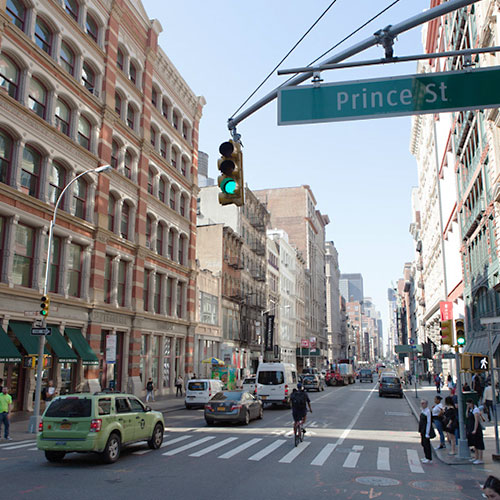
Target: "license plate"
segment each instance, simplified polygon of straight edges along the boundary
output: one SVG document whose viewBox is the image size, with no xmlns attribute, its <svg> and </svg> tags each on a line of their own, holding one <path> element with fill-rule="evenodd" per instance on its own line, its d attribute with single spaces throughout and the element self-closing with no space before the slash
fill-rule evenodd
<svg viewBox="0 0 500 500">
<path fill-rule="evenodd" d="M 60 427 L 63 430 L 70 430 L 71 428 L 71 423 L 62 423 Z"/>
<path fill-rule="evenodd" d="M 187 399 L 193 399 L 196 397 L 192 396 L 187 396 Z"/>
<path fill-rule="evenodd" d="M 225 407 L 223 406 L 219 406 L 218 408 L 217 406 L 217 411 L 225 411 Z"/>
<path fill-rule="evenodd" d="M 267 399 L 268 396 L 266 395 L 262 395 L 261 398 L 263 400 Z"/>
</svg>

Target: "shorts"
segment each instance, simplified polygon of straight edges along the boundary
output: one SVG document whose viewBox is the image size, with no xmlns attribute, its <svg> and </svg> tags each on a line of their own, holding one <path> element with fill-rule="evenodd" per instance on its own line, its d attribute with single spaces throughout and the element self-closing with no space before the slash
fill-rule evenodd
<svg viewBox="0 0 500 500">
<path fill-rule="evenodd" d="M 297 422 L 301 420 L 306 416 L 307 410 L 306 408 L 302 409 L 302 408 L 298 409 L 292 409 L 292 414 L 294 422 Z"/>
</svg>

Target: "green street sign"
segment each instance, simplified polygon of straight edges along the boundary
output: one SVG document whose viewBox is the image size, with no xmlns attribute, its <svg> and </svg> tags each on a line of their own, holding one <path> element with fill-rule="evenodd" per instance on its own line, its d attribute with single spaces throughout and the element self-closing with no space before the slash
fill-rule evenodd
<svg viewBox="0 0 500 500">
<path fill-rule="evenodd" d="M 423 351 L 422 345 L 418 344 L 420 345 L 394 345 L 395 353 L 422 353 Z"/>
<path fill-rule="evenodd" d="M 278 92 L 278 125 L 299 124 L 367 119 L 485 108 L 500 107 L 500 66 L 449 72 L 420 74 L 396 77 L 335 83 L 316 86 L 312 85 L 283 88 Z"/>
</svg>

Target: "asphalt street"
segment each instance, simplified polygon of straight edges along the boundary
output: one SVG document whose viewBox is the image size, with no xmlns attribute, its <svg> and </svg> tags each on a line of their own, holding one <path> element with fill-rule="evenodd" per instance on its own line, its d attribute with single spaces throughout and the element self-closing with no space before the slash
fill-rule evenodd
<svg viewBox="0 0 500 500">
<path fill-rule="evenodd" d="M 231 425 L 206 427 L 202 410 L 182 410 L 166 414 L 166 428 L 163 446 L 158 450 L 150 450 L 145 443 L 125 448 L 119 461 L 112 465 L 103 465 L 95 455 L 69 454 L 62 464 L 48 463 L 31 438 L 19 443 L 0 443 L 0 471 L 2 479 L 2 498 L 11 499 L 29 498 L 44 499 L 199 499 L 203 498 L 278 499 L 419 499 L 481 499 L 480 485 L 489 473 L 484 467 L 471 465 L 449 466 L 436 460 L 431 464 L 420 464 L 423 454 L 416 428 L 416 421 L 405 399 L 379 398 L 375 383 L 357 384 L 351 386 L 328 388 L 323 392 L 310 394 L 313 411 L 308 417 L 306 440 L 295 449 L 293 441 L 291 410 L 266 406 L 264 419 L 252 421 L 249 426 Z"/>
</svg>

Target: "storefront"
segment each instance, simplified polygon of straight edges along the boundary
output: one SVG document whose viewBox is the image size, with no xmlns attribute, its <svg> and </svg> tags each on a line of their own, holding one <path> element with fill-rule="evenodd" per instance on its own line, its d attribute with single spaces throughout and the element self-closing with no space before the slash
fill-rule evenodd
<svg viewBox="0 0 500 500">
<path fill-rule="evenodd" d="M 17 394 L 18 392 L 18 382 L 22 357 L 19 351 L 4 330 L 0 326 L 0 376 L 3 380 L 3 385 L 9 388 L 9 393 L 12 397 L 16 407 Z"/>
<path fill-rule="evenodd" d="M 69 327 L 65 327 L 64 332 L 69 344 L 78 356 L 78 362 L 75 370 L 74 377 L 75 391 L 82 391 L 86 390 L 85 384 L 84 369 L 87 367 L 95 366 L 99 365 L 99 361 L 96 355 L 83 335 L 81 328 Z"/>
</svg>

